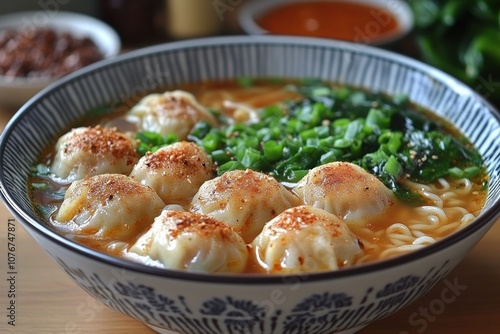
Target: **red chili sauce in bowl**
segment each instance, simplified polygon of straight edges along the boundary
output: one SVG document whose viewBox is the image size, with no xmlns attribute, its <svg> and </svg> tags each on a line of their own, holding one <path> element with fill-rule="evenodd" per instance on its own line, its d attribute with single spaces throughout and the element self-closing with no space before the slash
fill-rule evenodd
<svg viewBox="0 0 500 334">
<path fill-rule="evenodd" d="M 256 19 L 257 24 L 271 34 L 294 35 L 337 39 L 349 41 L 370 43 L 380 39 L 389 38 L 398 34 L 401 28 L 394 14 L 389 8 L 363 3 L 356 3 L 340 1 L 305 1 L 301 2 L 292 2 L 280 5 L 265 12 Z"/>
</svg>

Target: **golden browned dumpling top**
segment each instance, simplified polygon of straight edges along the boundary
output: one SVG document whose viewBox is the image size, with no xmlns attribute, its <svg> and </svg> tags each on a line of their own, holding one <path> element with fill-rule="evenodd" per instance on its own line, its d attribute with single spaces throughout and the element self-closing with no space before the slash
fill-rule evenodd
<svg viewBox="0 0 500 334">
<path fill-rule="evenodd" d="M 109 173 L 129 174 L 136 163 L 139 159 L 139 155 L 136 151 L 136 145 L 135 141 L 124 134 L 114 129 L 98 126 L 92 127 L 81 127 L 73 129 L 64 135 L 57 141 L 55 149 L 55 156 L 50 168 L 51 172 L 57 177 L 71 181 L 81 179 L 87 176 L 92 176 L 100 174 Z"/>
<path fill-rule="evenodd" d="M 333 270 L 353 264 L 355 260 L 362 252 L 357 239 L 351 233 L 347 225 L 334 215 L 324 210 L 306 205 L 288 209 L 284 211 L 265 225 L 262 232 L 256 237 L 252 244 L 258 262 L 266 272 L 275 274 L 294 273 L 303 273 Z"/>
<path fill-rule="evenodd" d="M 143 184 L 151 187 L 155 189 L 164 202 L 168 204 L 175 203 L 183 204 L 188 203 L 204 182 L 213 178 L 215 174 L 211 157 L 194 143 L 183 141 L 166 146 L 153 153 L 149 153 L 142 157 L 131 172 L 130 176 Z"/>
<path fill-rule="evenodd" d="M 223 221 L 237 231 L 247 243 L 251 242 L 261 230 L 264 224 L 285 210 L 299 204 L 298 198 L 272 177 L 262 173 L 248 169 L 229 171 L 214 179 L 205 182 L 193 198 L 191 205 L 191 211 L 206 214 Z"/>
<path fill-rule="evenodd" d="M 150 229 L 145 233 L 133 244 L 125 255 L 126 256 L 139 262 L 163 268 L 211 273 L 229 273 L 242 272 L 247 265 L 248 251 L 245 242 L 232 228 L 212 217 L 191 212 L 164 210 L 155 220 Z"/>
<path fill-rule="evenodd" d="M 216 119 L 205 107 L 200 104 L 191 93 L 179 90 L 169 91 L 160 94 L 152 94 L 148 95 L 138 102 L 128 113 L 129 119 L 138 125 L 138 131 L 149 131 L 158 133 L 162 135 L 175 134 L 179 140 L 186 140 L 187 136 L 195 124 L 200 121 L 205 121 L 212 125 L 216 125 Z"/>
<path fill-rule="evenodd" d="M 393 204 L 393 194 L 379 179 L 367 172 L 361 167 L 352 163 L 344 162 L 334 162 L 313 168 L 308 173 L 297 185 L 294 189 L 304 203 L 327 211 L 336 215 L 340 218 L 348 222 L 353 222 L 362 223 L 364 218 L 383 213 L 387 208 Z"/>
<path fill-rule="evenodd" d="M 150 226 L 155 218 L 161 211 L 165 205 L 153 189 L 143 185 L 127 176 L 119 174 L 103 174 L 74 181 L 66 192 L 63 202 L 55 217 L 55 224 L 73 234 L 94 236 L 101 239 L 120 241 L 127 241 L 136 237 Z"/>
</svg>

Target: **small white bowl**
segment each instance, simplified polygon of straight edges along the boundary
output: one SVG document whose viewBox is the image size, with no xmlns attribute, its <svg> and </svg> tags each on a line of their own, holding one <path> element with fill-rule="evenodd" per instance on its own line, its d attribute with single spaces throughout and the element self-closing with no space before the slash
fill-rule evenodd
<svg viewBox="0 0 500 334">
<path fill-rule="evenodd" d="M 36 28 L 50 27 L 56 31 L 64 32 L 68 32 L 77 37 L 89 37 L 97 46 L 105 58 L 117 55 L 121 48 L 121 42 L 119 36 L 110 26 L 99 20 L 92 17 L 81 14 L 59 11 L 55 12 L 41 11 L 24 11 L 0 16 L 0 31 L 9 29 Z M 0 105 L 9 108 L 18 108 L 30 98 L 57 78 L 26 78 L 22 77 L 10 78 L 6 78 L 0 75 Z"/>
<path fill-rule="evenodd" d="M 286 5 L 301 3 L 320 2 L 334 2 L 365 5 L 377 8 L 392 16 L 397 22 L 399 29 L 380 36 L 374 36 L 373 29 L 379 28 L 385 24 L 384 18 L 379 15 L 373 15 L 373 20 L 369 22 L 364 26 L 356 26 L 352 28 L 357 30 L 356 36 L 356 40 L 349 42 L 355 42 L 375 46 L 390 46 L 410 33 L 414 26 L 414 20 L 413 13 L 410 6 L 406 1 L 396 0 L 316 0 L 276 0 L 272 1 L 264 0 L 254 0 L 248 2 L 242 6 L 238 14 L 238 21 L 241 28 L 245 33 L 253 35 L 271 34 L 272 33 L 259 26 L 258 20 L 261 16 L 270 11 Z"/>
</svg>

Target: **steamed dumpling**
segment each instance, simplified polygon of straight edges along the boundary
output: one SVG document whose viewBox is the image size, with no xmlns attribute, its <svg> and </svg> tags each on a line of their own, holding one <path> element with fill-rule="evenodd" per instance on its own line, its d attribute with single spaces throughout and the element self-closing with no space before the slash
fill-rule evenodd
<svg viewBox="0 0 500 334">
<path fill-rule="evenodd" d="M 248 169 L 244 171 L 242 170 L 229 171 L 214 179 L 208 181 L 203 184 L 193 198 L 191 205 L 191 211 L 206 214 L 223 221 L 237 231 L 247 243 L 251 242 L 261 230 L 264 224 L 286 209 L 298 205 L 298 198 L 273 178 L 265 174 Z"/>
<path fill-rule="evenodd" d="M 214 172 L 212 160 L 209 155 L 194 143 L 183 141 L 166 146 L 153 153 L 149 153 L 142 157 L 132 171 L 130 176 L 145 185 L 153 187 L 165 203 L 188 203 L 204 182 L 214 177 Z"/>
<path fill-rule="evenodd" d="M 122 133 L 110 128 L 97 126 L 95 127 L 80 127 L 72 130 L 61 137 L 57 142 L 55 148 L 55 156 L 50 168 L 51 172 L 56 176 L 62 179 L 66 179 L 70 181 L 85 178 L 83 177 L 107 173 L 129 174 L 140 157 L 136 151 L 136 144 L 134 140 Z"/>
<path fill-rule="evenodd" d="M 143 263 L 169 269 L 184 270 L 197 272 L 218 273 L 231 273 L 242 272 L 247 265 L 248 251 L 245 242 L 235 231 L 225 224 L 211 217 L 190 212 L 164 210 L 154 221 L 150 229 L 146 232 L 133 244 L 125 255 L 130 258 Z"/>
<path fill-rule="evenodd" d="M 159 215 L 165 205 L 153 189 L 133 180 L 127 176 L 119 174 L 103 174 L 74 181 L 67 190 L 62 204 L 55 217 L 55 223 L 72 234 L 94 236 L 104 240 L 126 241 L 132 239 L 147 229 L 152 223 L 155 217 Z"/>
<path fill-rule="evenodd" d="M 258 262 L 267 272 L 276 274 L 295 273 L 302 273 L 333 270 L 353 264 L 354 260 L 362 253 L 358 241 L 351 233 L 347 225 L 334 215 L 323 210 L 310 206 L 304 205 L 288 209 L 283 212 L 265 225 L 262 232 L 256 237 L 252 244 Z"/>
<path fill-rule="evenodd" d="M 147 131 L 159 133 L 161 135 L 174 134 L 181 140 L 187 139 L 187 136 L 195 124 L 200 121 L 204 121 L 215 126 L 216 122 L 214 117 L 206 108 L 199 104 L 192 94 L 184 91 L 176 90 L 167 92 L 160 94 L 152 94 L 148 95 L 139 101 L 129 112 L 128 116 L 137 120 L 139 131 Z"/>
<path fill-rule="evenodd" d="M 358 165 L 346 162 L 333 162 L 311 169 L 308 173 L 297 185 L 294 189 L 304 203 L 327 211 L 336 215 L 347 222 L 359 222 L 368 217 L 382 213 L 393 204 L 393 197 L 392 193 L 381 181 Z"/>
</svg>

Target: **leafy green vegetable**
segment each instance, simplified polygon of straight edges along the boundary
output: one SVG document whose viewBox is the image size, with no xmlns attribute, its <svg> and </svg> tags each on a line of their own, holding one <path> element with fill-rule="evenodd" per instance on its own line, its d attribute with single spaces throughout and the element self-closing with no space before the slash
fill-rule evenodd
<svg viewBox="0 0 500 334">
<path fill-rule="evenodd" d="M 155 152 L 160 148 L 169 144 L 177 142 L 179 140 L 175 134 L 169 134 L 165 136 L 161 136 L 160 134 L 152 132 L 146 131 L 142 131 L 137 134 L 135 139 L 139 142 L 137 149 L 137 152 L 142 155 L 144 155 L 148 152 Z"/>
<path fill-rule="evenodd" d="M 447 72 L 469 85 L 494 103 L 500 103 L 500 0 L 481 0 L 477 1 L 463 0 L 411 0 L 410 5 L 414 13 L 416 28 L 416 41 L 421 53 L 422 58 L 429 63 Z"/>
<path fill-rule="evenodd" d="M 225 119 L 221 118 L 223 125 L 215 128 L 207 123 L 199 122 L 187 137 L 208 152 L 217 166 L 219 175 L 228 171 L 247 168 L 268 173 L 280 181 L 297 182 L 312 168 L 329 162 L 346 161 L 356 163 L 377 177 L 400 198 L 406 201 L 415 203 L 422 200 L 403 185 L 402 180 L 406 178 L 419 182 L 428 183 L 442 177 L 459 178 L 463 177 L 478 178 L 482 176 L 483 164 L 480 156 L 464 138 L 455 138 L 446 132 L 441 125 L 414 109 L 405 97 L 399 96 L 392 98 L 379 94 L 372 94 L 344 87 L 337 89 L 317 81 L 309 81 L 309 85 L 300 85 L 287 87 L 303 94 L 303 99 L 270 106 L 260 110 L 261 121 L 252 124 L 224 123 Z M 178 139 L 173 136 L 162 136 L 148 132 L 142 132 L 137 135 L 139 142 L 139 152 L 153 151 Z"/>
</svg>

